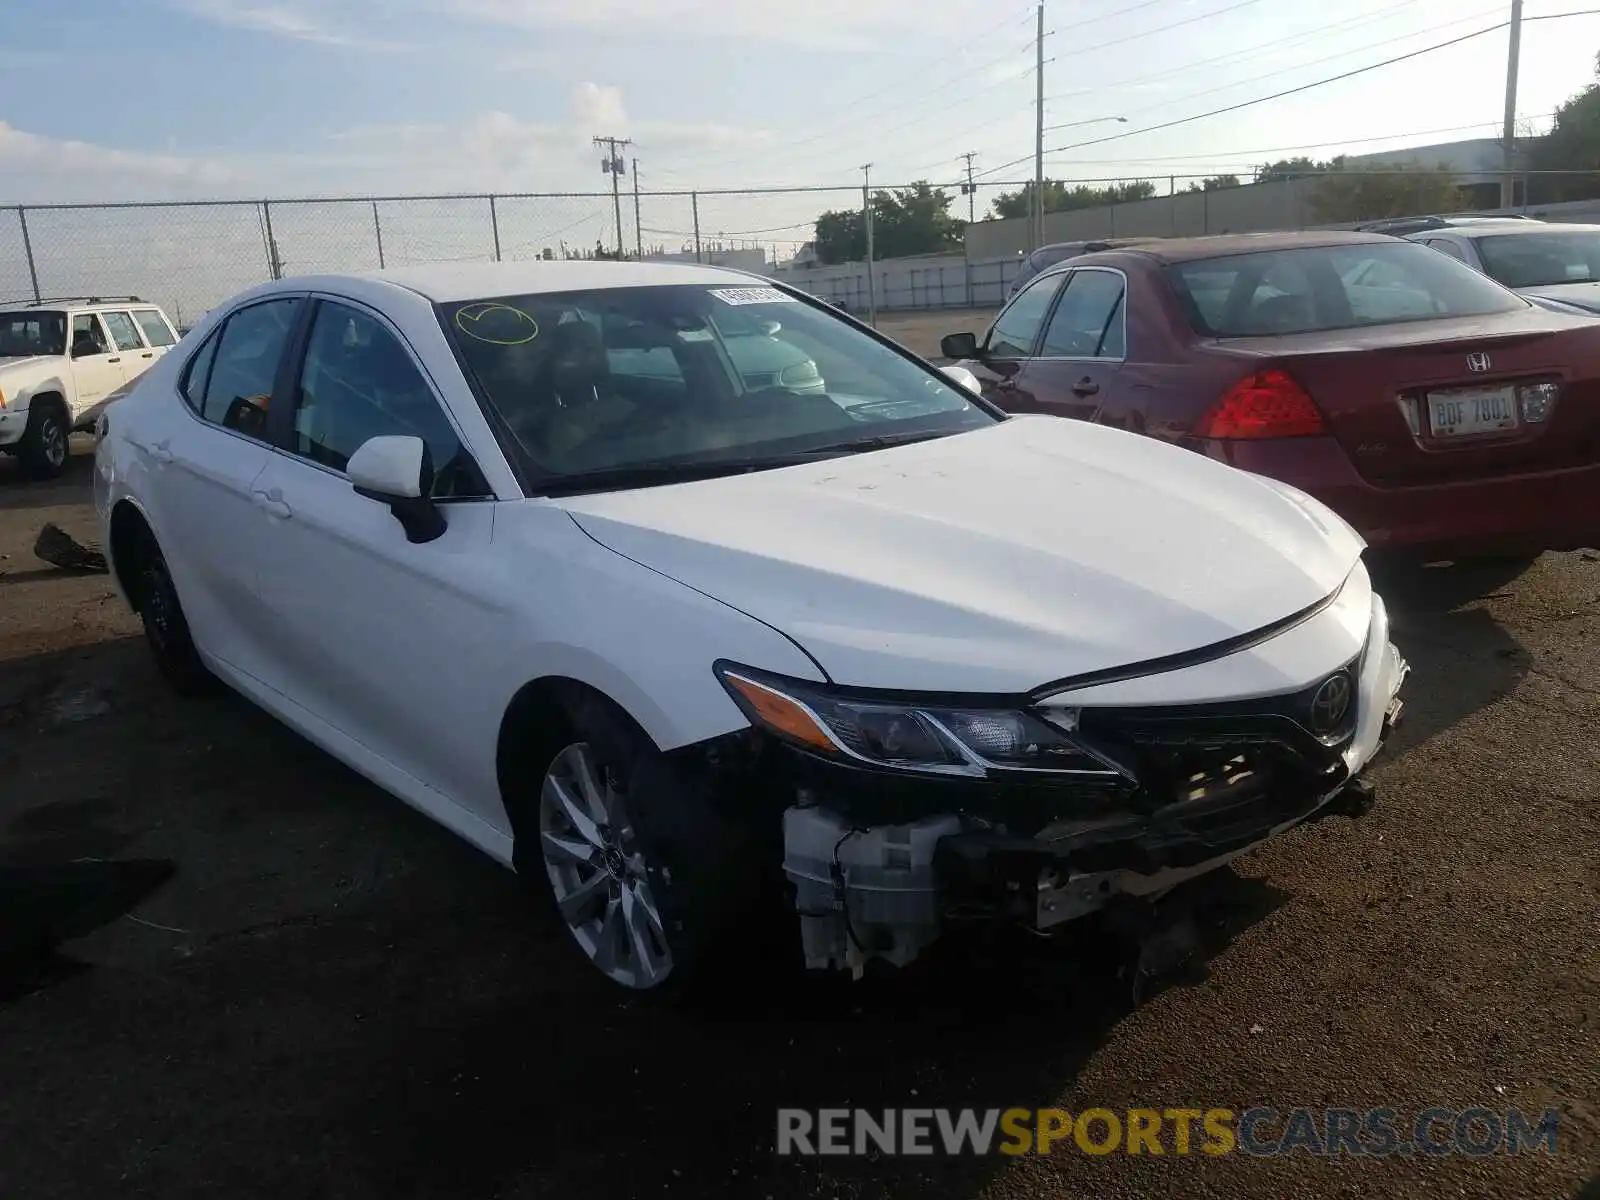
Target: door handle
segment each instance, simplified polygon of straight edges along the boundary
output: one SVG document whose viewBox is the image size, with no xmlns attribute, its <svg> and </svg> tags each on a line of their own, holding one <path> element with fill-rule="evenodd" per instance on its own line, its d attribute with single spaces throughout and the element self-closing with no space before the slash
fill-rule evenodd
<svg viewBox="0 0 1600 1200">
<path fill-rule="evenodd" d="M 173 461 L 173 455 L 170 449 L 168 441 L 164 440 L 153 444 L 148 449 L 150 456 L 161 464 L 167 464 Z"/>
<path fill-rule="evenodd" d="M 117 364 L 121 362 L 121 358 L 120 357 L 108 358 L 107 361 L 110 364 Z"/>
<path fill-rule="evenodd" d="M 1085 377 L 1072 386 L 1071 391 L 1075 394 L 1081 396 L 1090 396 L 1098 393 L 1099 385 L 1090 378 Z"/>
<path fill-rule="evenodd" d="M 283 500 L 280 492 L 275 489 L 271 492 L 261 491 L 256 491 L 251 494 L 255 504 L 270 516 L 281 519 L 289 519 L 292 515 L 292 508 Z"/>
<path fill-rule="evenodd" d="M 153 351 L 146 351 L 141 354 L 141 358 L 148 359 L 153 358 Z"/>
</svg>

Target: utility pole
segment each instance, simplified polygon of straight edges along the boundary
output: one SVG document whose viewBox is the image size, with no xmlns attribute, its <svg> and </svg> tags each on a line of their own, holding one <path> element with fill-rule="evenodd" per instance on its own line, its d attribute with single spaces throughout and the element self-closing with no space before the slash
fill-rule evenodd
<svg viewBox="0 0 1600 1200">
<path fill-rule="evenodd" d="M 1035 61 L 1034 72 L 1035 100 L 1034 163 L 1034 226 L 1029 232 L 1029 250 L 1036 250 L 1045 244 L 1045 6 L 1041 2 L 1038 6 L 1038 36 L 1034 41 Z"/>
<path fill-rule="evenodd" d="M 617 252 L 619 260 L 623 254 L 622 224 L 618 176 L 626 170 L 625 162 L 618 153 L 618 149 L 632 144 L 630 139 L 607 136 L 597 136 L 592 139 L 595 146 L 605 146 L 608 151 L 607 156 L 602 162 L 602 172 L 611 175 L 614 205 Z"/>
<path fill-rule="evenodd" d="M 967 180 L 961 187 L 961 192 L 969 198 L 969 224 L 975 223 L 975 200 L 976 188 L 973 178 L 973 161 L 977 152 L 967 152 L 959 157 L 965 160 Z"/>
<path fill-rule="evenodd" d="M 1514 203 L 1515 125 L 1523 0 L 1512 0 L 1503 130 L 1503 170 L 1500 193 L 1500 207 L 1509 209 Z"/>
<path fill-rule="evenodd" d="M 632 159 L 633 176 L 633 193 L 635 216 L 636 238 L 636 258 L 642 261 L 642 230 L 640 224 L 640 197 L 638 167 L 637 159 Z"/>
<path fill-rule="evenodd" d="M 864 178 L 863 189 L 863 208 L 866 248 L 869 313 L 869 323 L 876 329 L 876 284 L 874 260 L 874 238 L 873 221 L 870 192 L 870 171 L 872 163 L 862 165 Z"/>
</svg>

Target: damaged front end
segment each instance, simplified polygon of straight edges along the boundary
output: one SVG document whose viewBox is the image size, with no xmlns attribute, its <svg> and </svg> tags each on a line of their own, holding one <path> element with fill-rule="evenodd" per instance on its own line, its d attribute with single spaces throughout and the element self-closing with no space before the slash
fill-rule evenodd
<svg viewBox="0 0 1600 1200">
<path fill-rule="evenodd" d="M 783 812 L 783 869 L 794 890 L 807 966 L 861 973 L 871 958 L 906 965 L 953 923 L 1000 921 L 1043 933 L 1113 905 L 1148 905 L 1176 887 L 1295 825 L 1335 815 L 1363 816 L 1374 795 L 1361 774 L 1397 722 L 1406 664 L 1389 640 L 1387 620 L 1378 601 L 1368 639 L 1357 656 L 1295 691 L 1244 700 L 1132 705 L 1072 704 L 1062 697 L 913 697 L 842 692 L 719 663 L 719 675 L 754 723 L 788 746 L 795 801 Z"/>
</svg>

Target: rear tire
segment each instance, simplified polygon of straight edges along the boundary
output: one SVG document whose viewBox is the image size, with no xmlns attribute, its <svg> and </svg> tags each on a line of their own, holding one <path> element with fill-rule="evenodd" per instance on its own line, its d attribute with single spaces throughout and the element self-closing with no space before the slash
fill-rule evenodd
<svg viewBox="0 0 1600 1200">
<path fill-rule="evenodd" d="M 51 479 L 62 475 L 70 455 L 68 420 L 63 411 L 53 403 L 40 404 L 36 402 L 29 410 L 29 420 L 19 445 L 18 453 L 25 470 L 34 479 Z"/>
<path fill-rule="evenodd" d="M 159 671 L 177 693 L 184 696 L 196 696 L 206 691 L 213 680 L 195 646 L 165 559 L 151 536 L 141 555 L 137 577 L 137 607 L 144 626 L 146 638 Z"/>
</svg>

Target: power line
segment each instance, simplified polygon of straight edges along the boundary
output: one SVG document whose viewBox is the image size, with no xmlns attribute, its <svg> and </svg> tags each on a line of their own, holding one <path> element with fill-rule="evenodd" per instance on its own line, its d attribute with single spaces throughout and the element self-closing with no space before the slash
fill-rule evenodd
<svg viewBox="0 0 1600 1200">
<path fill-rule="evenodd" d="M 1259 44 L 1253 47 L 1194 62 L 1178 68 L 1130 79 L 1117 81 L 1092 91 L 1103 92 L 1177 74 L 1181 74 L 1200 67 L 1238 58 L 1248 59 L 1259 52 L 1372 19 L 1376 15 L 1394 12 L 1421 2 L 1421 0 L 1403 0 L 1376 14 L 1370 13 L 1302 31 L 1301 33 Z M 942 142 L 967 137 L 991 127 L 995 122 L 991 119 L 949 135 L 939 134 L 937 139 Z M 1046 98 L 1047 102 L 1077 95 L 1089 94 L 1089 90 L 1077 92 L 1069 92 Z M 917 170 L 926 170 L 944 163 L 942 157 L 937 163 L 929 162 Z M 1431 28 L 1415 31 L 1406 37 L 1412 37 L 1435 31 Z"/>
<path fill-rule="evenodd" d="M 890 93 L 903 92 L 908 82 L 926 83 L 928 74 L 924 67 L 912 80 L 898 82 L 840 105 L 824 109 L 813 115 L 812 119 L 819 121 L 857 109 L 861 105 Z M 1024 18 L 1012 15 L 972 37 L 962 36 L 963 46 L 971 47 L 1021 22 Z M 938 85 L 941 90 L 983 71 L 1012 56 L 1017 51 L 1009 49 L 1006 53 L 957 75 L 940 79 Z M 795 140 L 788 140 L 782 149 L 791 150 L 798 146 L 807 145 L 836 135 L 836 130 L 825 129 L 819 133 Z M 738 161 L 741 156 L 720 156 L 716 158 L 699 160 L 699 167 L 715 166 L 721 163 Z M 893 112 L 904 106 L 905 100 L 888 106 L 885 111 Z M 1033 13 L 1030 6 L 1026 19 L 1032 19 Z"/>
<path fill-rule="evenodd" d="M 1065 92 L 1046 98 L 1052 101 L 1124 87 L 1187 73 L 1200 68 L 1235 60 L 1246 61 L 1260 52 L 1302 41 L 1351 26 L 1371 23 L 1374 19 L 1393 14 L 1422 2 L 1422 0 L 1402 0 L 1402 2 L 1380 10 L 1309 28 L 1298 33 L 1228 52 L 1145 75 L 1114 81 L 1102 87 Z M 1429 27 L 1404 36 L 1416 36 L 1435 31 L 1436 27 Z"/>
<path fill-rule="evenodd" d="M 1053 154 L 1135 136 L 1145 133 L 1171 128 L 1250 107 L 1331 84 L 1475 39 L 1506 28 L 1510 21 L 1503 21 L 1498 24 L 1375 63 L 1258 98 L 1127 132 L 1053 148 L 1046 153 Z M 987 175 L 1027 162 L 1031 155 L 1001 164 L 983 173 Z"/>
<path fill-rule="evenodd" d="M 1179 103 L 1269 79 L 1309 67 L 1323 65 L 1351 55 L 1386 46 L 1492 15 L 1500 11 L 1502 6 L 1498 6 L 1430 28 L 1382 40 L 1346 51 L 1276 69 L 1259 75 L 1195 92 L 1175 100 L 1163 101 L 1130 111 L 1135 114 L 1153 111 Z"/>
<path fill-rule="evenodd" d="M 1263 2 L 1260 0 L 1238 0 L 1230 6 L 1185 18 L 1150 30 L 1146 30 L 1092 45 L 1078 47 L 1070 51 L 1069 55 L 1079 55 L 1127 43 L 1127 42 L 1151 37 L 1171 30 L 1224 15 L 1242 8 Z"/>
<path fill-rule="evenodd" d="M 1136 165 L 1167 162 L 1201 162 L 1217 164 L 1232 160 L 1258 159 L 1263 155 L 1350 145 L 1460 132 L 1499 126 L 1498 118 L 1472 124 L 1395 134 L 1376 135 L 1279 147 L 1227 151 L 1201 155 L 1156 156 L 1139 159 L 1101 160 L 1075 159 L 1083 165 Z M 1522 120 L 1542 120 L 1554 115 L 1553 113 L 1522 116 Z M 1396 147 L 1396 152 L 1409 147 Z"/>
</svg>

